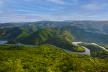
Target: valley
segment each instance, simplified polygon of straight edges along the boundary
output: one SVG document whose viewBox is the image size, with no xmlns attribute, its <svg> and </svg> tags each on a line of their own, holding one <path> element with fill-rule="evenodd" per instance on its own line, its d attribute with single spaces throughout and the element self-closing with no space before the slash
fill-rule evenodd
<svg viewBox="0 0 108 72">
<path fill-rule="evenodd" d="M 0 72 L 108 72 L 108 0 L 0 0 Z"/>
<path fill-rule="evenodd" d="M 14 23 L 4 23 L 0 24 L 0 29 L 3 30 L 5 29 L 6 32 L 6 29 L 9 29 L 10 31 L 15 28 L 16 28 L 15 30 L 18 34 L 21 30 L 25 30 L 27 33 L 26 32 L 26 36 L 28 32 L 29 34 L 31 30 L 32 33 L 34 31 L 35 32 L 39 27 L 40 29 L 45 27 L 54 28 L 62 30 L 66 31 L 64 30 L 71 32 L 75 39 L 75 41 L 90 42 L 101 44 L 106 44 L 107 46 L 108 42 L 108 38 L 107 40 L 108 35 L 108 31 L 107 26 L 108 28 L 108 22 L 106 21 L 39 21 L 37 22 L 30 22 Z M 6 38 L 10 37 L 8 36 L 10 35 L 6 36 L 4 37 Z"/>
<path fill-rule="evenodd" d="M 107 30 L 103 30 L 105 29 L 100 26 L 106 27 L 107 26 L 107 22 L 103 22 L 79 21 L 65 21 L 61 22 L 53 21 L 39 21 L 39 22 L 19 23 L 11 23 L 0 25 L 0 72 L 46 72 L 107 72 L 108 70 L 108 51 L 107 47 L 108 43 L 108 39 L 107 37 L 108 35 Z M 104 23 L 99 26 L 99 28 L 97 28 L 98 24 L 96 23 Z"/>
</svg>

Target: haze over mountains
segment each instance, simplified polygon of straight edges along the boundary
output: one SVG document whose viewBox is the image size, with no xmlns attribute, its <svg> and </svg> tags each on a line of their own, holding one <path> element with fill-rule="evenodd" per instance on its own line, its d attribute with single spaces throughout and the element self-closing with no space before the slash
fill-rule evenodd
<svg viewBox="0 0 108 72">
<path fill-rule="evenodd" d="M 0 0 L 0 72 L 108 72 L 108 0 Z"/>
<path fill-rule="evenodd" d="M 29 22 L 13 23 L 1 23 L 0 25 L 0 29 L 5 30 L 7 28 L 11 29 L 16 27 L 20 29 L 30 29 L 36 31 L 37 28 L 49 27 L 53 28 L 57 28 L 61 30 L 65 30 L 64 31 L 66 30 L 72 33 L 76 41 L 91 42 L 93 42 L 103 44 L 108 44 L 108 38 L 107 40 L 108 34 L 108 21 L 39 21 L 37 22 Z M 16 28 L 15 30 L 17 30 Z"/>
<path fill-rule="evenodd" d="M 10 23 L 1 23 L 0 26 L 0 72 L 107 72 L 108 70 L 108 31 L 107 27 L 108 27 L 107 21 L 40 21 L 36 22 L 30 22 Z"/>
</svg>

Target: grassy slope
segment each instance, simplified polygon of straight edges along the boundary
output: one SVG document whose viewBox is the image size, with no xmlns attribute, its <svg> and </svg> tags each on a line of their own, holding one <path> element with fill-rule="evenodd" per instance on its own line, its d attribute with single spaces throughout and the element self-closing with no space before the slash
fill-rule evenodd
<svg viewBox="0 0 108 72">
<path fill-rule="evenodd" d="M 48 44 L 46 45 L 42 45 L 38 47 L 30 48 L 32 47 L 20 46 L 21 47 L 15 46 L 0 46 L 0 72 L 107 72 L 108 70 L 108 61 L 106 58 L 105 60 L 101 59 L 94 59 L 87 56 L 79 55 L 71 53 L 67 53 L 60 49 L 52 45 L 48 45 Z"/>
</svg>

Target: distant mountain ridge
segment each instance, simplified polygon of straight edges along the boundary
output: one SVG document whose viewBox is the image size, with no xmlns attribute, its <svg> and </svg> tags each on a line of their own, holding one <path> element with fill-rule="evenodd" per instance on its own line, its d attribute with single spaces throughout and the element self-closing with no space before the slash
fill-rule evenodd
<svg viewBox="0 0 108 72">
<path fill-rule="evenodd" d="M 38 24 L 38 26 L 44 26 L 55 27 L 68 26 L 76 26 L 80 28 L 82 28 L 86 30 L 91 30 L 89 29 L 94 30 L 98 32 L 99 31 L 100 32 L 101 31 L 108 34 L 108 32 L 105 30 L 108 30 L 107 28 L 108 26 L 108 21 L 38 21 L 36 22 L 29 22 L 15 23 L 2 23 L 0 24 L 0 28 L 11 27 L 17 27 L 21 26 L 30 25 Z"/>
<path fill-rule="evenodd" d="M 18 27 L 18 28 L 30 31 L 30 32 L 35 31 L 38 29 L 46 27 L 55 28 L 59 29 L 63 31 L 66 31 L 64 30 L 71 32 L 75 38 L 77 42 L 78 41 L 93 42 L 105 44 L 108 44 L 108 38 L 107 40 L 108 34 L 108 21 L 39 21 L 37 22 L 30 22 L 14 23 L 1 23 L 0 25 L 0 29 L 2 29 L 2 30 L 7 28 L 11 28 Z"/>
</svg>

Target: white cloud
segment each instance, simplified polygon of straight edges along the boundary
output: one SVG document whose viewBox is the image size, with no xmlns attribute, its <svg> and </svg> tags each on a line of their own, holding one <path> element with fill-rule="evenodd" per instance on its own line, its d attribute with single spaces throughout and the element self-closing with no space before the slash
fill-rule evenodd
<svg viewBox="0 0 108 72">
<path fill-rule="evenodd" d="M 104 3 L 105 4 L 93 3 L 88 3 L 90 4 L 83 5 L 82 8 L 86 10 L 99 10 L 103 9 L 108 5 Z"/>
<path fill-rule="evenodd" d="M 100 20 L 101 20 L 101 17 L 104 16 L 104 18 L 102 18 L 104 21 L 105 17 L 107 20 L 108 15 L 107 14 L 103 15 L 100 15 L 96 16 L 98 15 L 93 15 L 79 14 L 75 13 L 77 14 L 67 15 L 51 15 L 47 14 L 49 15 L 41 14 L 8 14 L 3 16 L 3 14 L 0 18 L 0 22 L 31 22 L 44 20 L 42 21 L 46 20 L 51 21 L 56 21 L 69 20 L 86 20 L 84 19 L 89 20 L 97 20 L 95 19 Z"/>
<path fill-rule="evenodd" d="M 0 6 L 1 8 L 4 4 L 4 1 L 2 0 L 0 0 Z"/>
<path fill-rule="evenodd" d="M 45 14 L 47 15 L 43 14 L 30 14 L 26 13 L 28 14 L 9 14 L 5 15 L 7 14 L 1 16 L 0 18 L 0 22 L 30 22 L 44 20 L 53 21 L 57 21 L 68 20 L 72 20 L 81 19 L 84 17 L 81 15 L 76 14 L 78 13 L 71 15 L 67 15 L 69 16 L 65 15 L 51 15 L 47 14 L 49 15 Z"/>
<path fill-rule="evenodd" d="M 35 12 L 36 13 L 38 11 L 29 10 L 21 9 L 17 9 L 19 10 L 14 10 L 14 12 L 20 12 L 27 13 L 31 13 Z"/>
<path fill-rule="evenodd" d="M 30 16 L 18 15 L 7 15 L 9 16 L 4 16 L 0 17 L 0 22 L 4 23 L 5 22 L 29 22 L 36 21 L 42 19 L 38 16 Z"/>
<path fill-rule="evenodd" d="M 4 13 L 3 12 L 4 6 L 4 0 L 0 0 L 0 14 Z"/>
<path fill-rule="evenodd" d="M 58 4 L 65 4 L 64 0 L 47 0 L 47 1 Z"/>
<path fill-rule="evenodd" d="M 25 0 L 23 1 L 30 2 L 35 0 Z"/>
<path fill-rule="evenodd" d="M 68 0 L 70 1 L 66 0 L 22 0 L 26 2 L 30 2 L 35 1 L 33 2 L 38 1 L 42 2 L 40 1 L 44 2 L 45 1 L 57 4 L 62 4 L 60 5 L 67 4 L 76 4 L 80 1 L 78 0 Z"/>
</svg>

